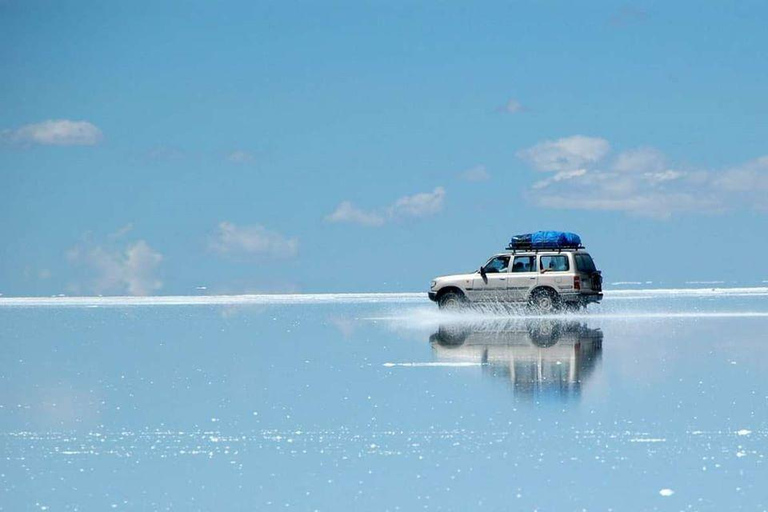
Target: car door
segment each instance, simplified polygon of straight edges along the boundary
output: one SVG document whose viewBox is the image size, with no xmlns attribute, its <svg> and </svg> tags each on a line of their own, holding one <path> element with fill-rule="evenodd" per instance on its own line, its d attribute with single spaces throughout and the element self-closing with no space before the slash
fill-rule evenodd
<svg viewBox="0 0 768 512">
<path fill-rule="evenodd" d="M 536 257 L 533 255 L 516 255 L 513 260 L 507 282 L 507 293 L 510 299 L 517 301 L 527 300 L 530 290 L 536 286 L 538 275 L 536 264 Z"/>
<path fill-rule="evenodd" d="M 507 281 L 509 274 L 509 267 L 510 255 L 500 255 L 492 258 L 483 267 L 485 274 L 484 276 L 479 273 L 474 276 L 473 281 L 473 289 L 470 295 L 471 300 L 483 302 L 504 300 L 506 298 L 507 286 Z"/>
<path fill-rule="evenodd" d="M 568 253 L 558 253 L 556 254 L 546 254 L 540 255 L 539 269 L 540 273 L 538 280 L 538 285 L 545 285 L 551 287 L 560 292 L 573 290 L 573 277 L 570 273 L 571 265 Z"/>
</svg>

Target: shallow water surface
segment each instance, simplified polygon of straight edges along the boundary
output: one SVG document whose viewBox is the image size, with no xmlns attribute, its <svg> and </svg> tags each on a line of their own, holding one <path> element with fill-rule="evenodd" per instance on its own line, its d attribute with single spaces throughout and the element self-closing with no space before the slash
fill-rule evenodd
<svg viewBox="0 0 768 512">
<path fill-rule="evenodd" d="M 260 300 L 167 305 L 90 302 L 86 304 L 4 304 L 0 309 L 0 436 L 4 451 L 0 466 L 0 510 L 553 510 L 764 510 L 768 505 L 766 458 L 768 451 L 768 307 L 766 293 L 631 293 L 610 295 L 603 304 L 583 314 L 544 317 L 513 315 L 499 310 L 466 314 L 443 314 L 425 300 L 408 295 L 312 300 Z"/>
</svg>

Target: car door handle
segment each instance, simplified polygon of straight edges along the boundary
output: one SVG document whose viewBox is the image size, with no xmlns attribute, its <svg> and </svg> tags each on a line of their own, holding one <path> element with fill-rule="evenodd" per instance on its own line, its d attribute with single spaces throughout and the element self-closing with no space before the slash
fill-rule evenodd
<svg viewBox="0 0 768 512">
<path fill-rule="evenodd" d="M 529 277 L 529 279 L 534 280 L 537 278 L 535 277 Z"/>
<path fill-rule="evenodd" d="M 505 278 L 500 278 L 499 280 L 503 281 L 507 279 Z"/>
</svg>

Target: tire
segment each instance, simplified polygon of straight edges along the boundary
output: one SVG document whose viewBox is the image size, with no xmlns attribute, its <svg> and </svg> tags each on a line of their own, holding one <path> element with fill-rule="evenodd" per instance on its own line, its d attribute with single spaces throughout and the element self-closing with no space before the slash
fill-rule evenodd
<svg viewBox="0 0 768 512">
<path fill-rule="evenodd" d="M 560 301 L 557 293 L 548 289 L 538 289 L 533 292 L 530 301 L 532 307 L 536 310 L 543 313 L 548 313 L 556 311 L 560 308 Z"/>
<path fill-rule="evenodd" d="M 449 310 L 454 309 L 459 309 L 463 307 L 466 303 L 466 298 L 462 294 L 455 292 L 446 292 L 438 297 L 438 305 L 440 309 L 445 309 Z"/>
<path fill-rule="evenodd" d="M 557 320 L 537 320 L 537 321 L 529 323 L 528 328 L 529 337 L 533 345 L 542 348 L 553 346 L 558 343 L 562 335 L 562 324 Z"/>
<path fill-rule="evenodd" d="M 443 347 L 447 347 L 452 348 L 462 346 L 471 331 L 462 326 L 454 326 L 440 326 L 437 332 L 430 336 L 430 341 L 434 342 Z"/>
</svg>

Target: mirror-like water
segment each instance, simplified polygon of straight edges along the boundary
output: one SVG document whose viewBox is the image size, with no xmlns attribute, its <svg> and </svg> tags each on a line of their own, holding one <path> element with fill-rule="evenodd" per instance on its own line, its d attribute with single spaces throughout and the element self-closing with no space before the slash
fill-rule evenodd
<svg viewBox="0 0 768 512">
<path fill-rule="evenodd" d="M 768 504 L 763 482 L 768 481 L 768 304 L 765 293 L 639 293 L 614 296 L 585 314 L 548 317 L 516 316 L 495 309 L 465 314 L 442 314 L 423 299 L 408 295 L 314 300 L 265 300 L 178 306 L 103 304 L 4 304 L 0 311 L 0 443 L 0 510 L 647 510 L 763 510 Z"/>
</svg>

